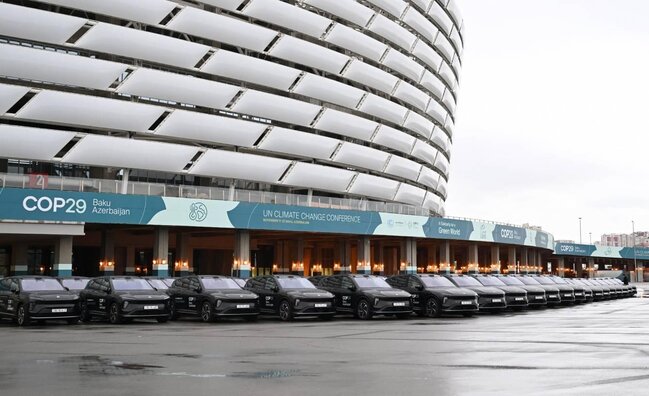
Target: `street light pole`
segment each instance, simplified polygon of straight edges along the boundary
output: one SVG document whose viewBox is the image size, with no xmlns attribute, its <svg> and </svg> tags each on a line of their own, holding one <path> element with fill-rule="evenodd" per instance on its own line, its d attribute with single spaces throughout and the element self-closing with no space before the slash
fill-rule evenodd
<svg viewBox="0 0 649 396">
<path fill-rule="evenodd" d="M 632 220 L 632 237 L 633 243 L 634 263 L 634 268 L 636 272 L 636 277 L 638 274 L 637 261 L 636 246 L 635 229 L 634 224 L 634 220 Z"/>
<path fill-rule="evenodd" d="M 592 232 L 589 232 L 589 244 L 592 245 Z"/>
<path fill-rule="evenodd" d="M 582 244 L 582 217 L 579 217 L 579 243 Z"/>
</svg>

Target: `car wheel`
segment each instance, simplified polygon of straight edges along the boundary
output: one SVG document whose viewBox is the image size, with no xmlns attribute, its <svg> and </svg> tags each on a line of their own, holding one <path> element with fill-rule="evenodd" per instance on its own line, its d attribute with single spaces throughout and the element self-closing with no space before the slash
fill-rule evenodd
<svg viewBox="0 0 649 396">
<path fill-rule="evenodd" d="M 372 318 L 372 310 L 369 303 L 366 299 L 361 299 L 358 303 L 356 309 L 356 315 L 359 319 L 364 320 L 368 320 Z"/>
<path fill-rule="evenodd" d="M 157 317 L 157 322 L 160 323 L 165 323 L 170 319 L 167 317 L 159 317 L 158 319 Z"/>
<path fill-rule="evenodd" d="M 176 310 L 175 303 L 172 299 L 169 304 L 169 319 L 173 321 L 174 321 L 178 319 L 178 314 Z"/>
<path fill-rule="evenodd" d="M 82 302 L 81 304 L 80 311 L 80 320 L 83 322 L 88 322 L 91 320 L 91 316 L 86 302 Z"/>
<path fill-rule="evenodd" d="M 203 322 L 211 322 L 213 319 L 213 315 L 212 304 L 208 301 L 204 301 L 201 306 L 201 309 L 200 316 Z"/>
<path fill-rule="evenodd" d="M 16 321 L 17 325 L 22 327 L 23 326 L 27 326 L 31 323 L 30 322 L 29 314 L 25 308 L 24 305 L 19 305 L 17 310 Z"/>
<path fill-rule="evenodd" d="M 291 306 L 287 300 L 284 300 L 280 303 L 279 308 L 279 316 L 281 320 L 285 321 L 289 321 L 293 319 L 293 314 Z"/>
<path fill-rule="evenodd" d="M 118 324 L 122 322 L 122 320 L 120 311 L 119 307 L 117 303 L 112 303 L 109 308 L 109 315 L 108 319 L 111 324 Z"/>
<path fill-rule="evenodd" d="M 439 317 L 441 314 L 441 308 L 439 302 L 436 298 L 432 297 L 426 301 L 425 306 L 425 315 L 428 317 Z"/>
</svg>

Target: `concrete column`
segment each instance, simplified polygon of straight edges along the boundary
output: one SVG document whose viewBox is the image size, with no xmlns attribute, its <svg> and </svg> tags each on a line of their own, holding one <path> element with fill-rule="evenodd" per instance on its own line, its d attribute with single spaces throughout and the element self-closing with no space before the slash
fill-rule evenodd
<svg viewBox="0 0 649 396">
<path fill-rule="evenodd" d="M 492 245 L 491 248 L 491 267 L 490 272 L 493 274 L 499 274 L 501 269 L 500 268 L 500 247 L 497 245 Z"/>
<path fill-rule="evenodd" d="M 358 259 L 357 268 L 357 273 L 362 274 L 372 274 L 371 259 L 371 252 L 370 248 L 371 246 L 369 237 L 364 236 L 358 239 L 357 252 Z"/>
<path fill-rule="evenodd" d="M 563 257 L 559 257 L 557 266 L 558 274 L 560 277 L 564 277 L 565 275 L 565 260 Z"/>
<path fill-rule="evenodd" d="M 450 269 L 451 263 L 450 256 L 451 258 L 450 249 L 450 241 L 442 241 L 439 247 L 440 251 L 440 262 L 438 268 L 440 274 L 450 274 Z"/>
<path fill-rule="evenodd" d="M 61 236 L 55 243 L 53 271 L 53 276 L 72 276 L 72 260 L 73 236 Z"/>
<path fill-rule="evenodd" d="M 243 230 L 237 230 L 235 233 L 234 260 L 232 272 L 232 276 L 243 278 L 249 278 L 251 274 L 250 245 L 250 235 L 249 231 Z"/>
<path fill-rule="evenodd" d="M 174 270 L 179 276 L 183 276 L 188 275 L 193 272 L 193 249 L 190 244 L 190 234 L 186 233 L 176 233 L 176 263 L 174 263 Z"/>
<path fill-rule="evenodd" d="M 529 273 L 528 250 L 529 249 L 526 248 L 522 249 L 522 252 L 520 260 L 520 272 L 524 274 L 528 274 Z"/>
<path fill-rule="evenodd" d="M 130 173 L 130 169 L 123 169 L 122 176 L 122 180 L 120 190 L 120 194 L 128 194 L 128 186 Z"/>
<path fill-rule="evenodd" d="M 417 243 L 416 239 L 412 238 L 406 238 L 401 240 L 400 253 L 400 266 L 399 271 L 408 274 L 415 274 L 417 271 Z"/>
<path fill-rule="evenodd" d="M 469 273 L 478 273 L 479 271 L 479 261 L 478 254 L 479 250 L 477 244 L 473 244 L 468 247 L 468 268 L 467 268 Z"/>
<path fill-rule="evenodd" d="M 100 260 L 99 267 L 101 275 L 113 275 L 115 268 L 115 256 L 114 235 L 111 231 L 103 230 L 101 236 Z"/>
<path fill-rule="evenodd" d="M 544 264 L 543 259 L 540 251 L 537 251 L 537 264 L 540 268 L 540 272 L 541 272 L 546 269 L 545 262 Z"/>
<path fill-rule="evenodd" d="M 8 171 L 8 160 L 6 159 L 0 159 L 0 173 L 7 173 Z"/>
<path fill-rule="evenodd" d="M 135 263 L 136 261 L 136 250 L 135 246 L 127 246 L 126 249 L 126 257 L 125 274 L 128 275 L 135 275 L 136 273 L 135 269 L 136 267 Z"/>
<path fill-rule="evenodd" d="M 23 243 L 18 243 L 13 245 L 12 244 L 11 255 L 11 262 L 10 275 L 28 275 L 28 245 Z"/>
<path fill-rule="evenodd" d="M 292 273 L 303 276 L 305 275 L 304 252 L 304 247 L 305 243 L 303 238 L 298 238 L 296 245 L 296 262 L 292 263 L 291 270 Z"/>
<path fill-rule="evenodd" d="M 587 277 L 589 278 L 593 278 L 594 276 L 594 258 L 588 258 L 587 271 Z"/>
<path fill-rule="evenodd" d="M 529 272 L 530 272 L 533 274 L 535 274 L 537 270 L 536 267 L 536 255 L 534 251 L 529 251 L 528 254 L 528 259 L 529 267 L 531 268 Z"/>
<path fill-rule="evenodd" d="M 153 264 L 153 268 L 152 275 L 155 276 L 165 277 L 169 275 L 169 265 L 168 261 L 169 243 L 169 233 L 167 228 L 157 227 L 154 232 Z"/>
<path fill-rule="evenodd" d="M 643 262 L 638 261 L 637 264 L 637 266 L 635 270 L 636 276 L 636 282 L 644 282 L 643 267 Z"/>
<path fill-rule="evenodd" d="M 507 267 L 508 273 L 512 274 L 516 273 L 517 256 L 516 247 L 509 247 L 508 250 L 508 256 Z"/>
</svg>

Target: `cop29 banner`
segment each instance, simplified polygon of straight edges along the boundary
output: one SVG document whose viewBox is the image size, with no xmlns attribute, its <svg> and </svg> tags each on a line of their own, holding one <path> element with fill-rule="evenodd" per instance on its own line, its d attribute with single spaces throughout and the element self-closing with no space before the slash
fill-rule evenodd
<svg viewBox="0 0 649 396">
<path fill-rule="evenodd" d="M 554 240 L 550 234 L 540 231 L 476 221 L 376 212 L 242 202 L 151 196 L 5 188 L 0 190 L 0 219 L 13 220 L 56 221 L 95 223 L 136 224 L 179 226 L 337 233 L 363 235 L 380 235 L 506 243 L 552 249 Z"/>
<path fill-rule="evenodd" d="M 641 247 L 617 247 L 597 245 L 591 245 L 568 243 L 557 243 L 554 250 L 556 255 L 608 258 L 640 259 L 645 260 L 649 259 L 649 248 Z"/>
</svg>

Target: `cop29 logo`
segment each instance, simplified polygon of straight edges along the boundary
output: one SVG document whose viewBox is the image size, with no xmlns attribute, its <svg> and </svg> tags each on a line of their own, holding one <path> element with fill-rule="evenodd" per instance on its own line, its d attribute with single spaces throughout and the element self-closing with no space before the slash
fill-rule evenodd
<svg viewBox="0 0 649 396">
<path fill-rule="evenodd" d="M 189 219 L 193 221 L 200 222 L 204 221 L 207 218 L 208 212 L 206 205 L 200 202 L 195 202 L 190 205 Z"/>
</svg>

